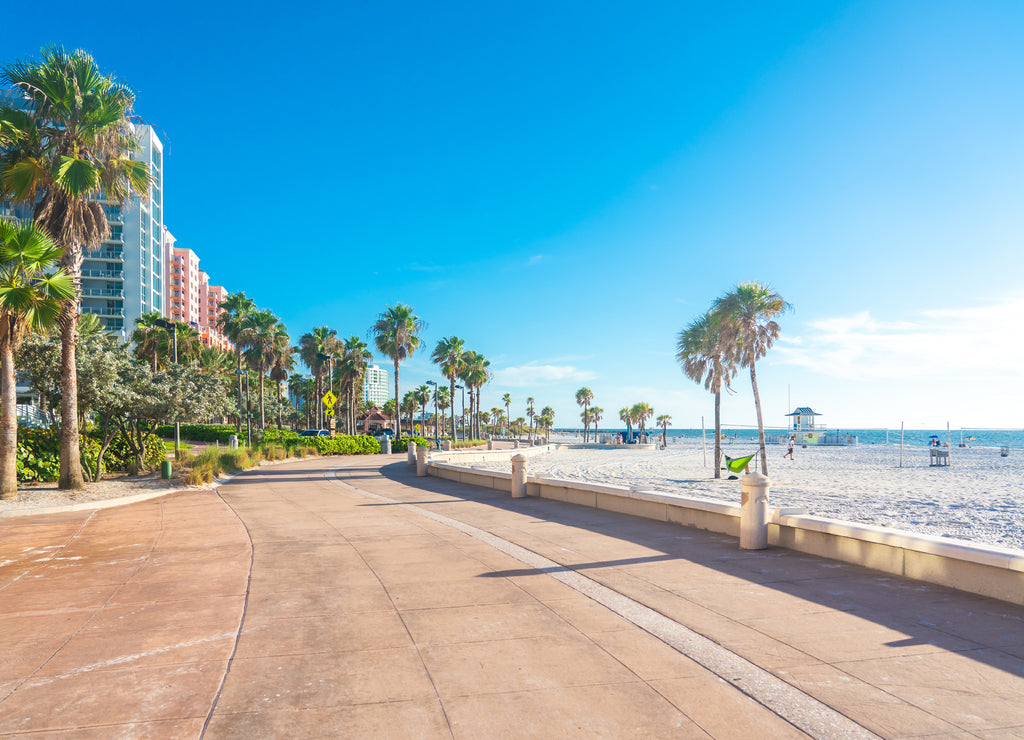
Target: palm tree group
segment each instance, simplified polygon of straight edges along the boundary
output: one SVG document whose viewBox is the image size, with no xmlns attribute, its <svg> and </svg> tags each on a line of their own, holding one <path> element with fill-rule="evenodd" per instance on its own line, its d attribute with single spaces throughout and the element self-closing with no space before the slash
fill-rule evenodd
<svg viewBox="0 0 1024 740">
<path fill-rule="evenodd" d="M 394 397 L 397 405 L 399 401 L 399 363 L 413 354 L 419 348 L 421 332 L 426 328 L 426 323 L 415 314 L 413 308 L 405 304 L 397 303 L 394 307 L 388 306 L 384 312 L 379 315 L 371 330 L 378 352 L 392 359 L 394 367 Z M 400 419 L 396 419 L 396 436 L 401 437 Z"/>
<path fill-rule="evenodd" d="M 62 251 L 59 264 L 72 283 L 72 294 L 63 299 L 60 321 L 62 351 L 61 374 L 60 472 L 58 485 L 62 489 L 82 489 L 85 484 L 79 450 L 76 353 L 78 315 L 77 305 L 84 249 L 96 248 L 111 233 L 99 197 L 122 204 L 134 193 L 148 192 L 152 179 L 146 163 L 130 159 L 138 144 L 130 119 L 135 94 L 112 77 L 102 74 L 93 58 L 83 51 L 68 52 L 56 46 L 41 51 L 42 60 L 10 64 L 0 69 L 0 80 L 22 97 L 15 105 L 0 105 L 0 125 L 5 143 L 0 151 L 0 197 L 31 208 L 33 222 L 44 229 Z"/>
<path fill-rule="evenodd" d="M 791 307 L 782 296 L 768 286 L 755 282 L 739 283 L 732 291 L 715 300 L 710 310 L 678 334 L 677 357 L 688 377 L 702 384 L 715 395 L 715 421 L 716 427 L 715 476 L 720 478 L 721 458 L 720 394 L 723 387 L 727 389 L 738 368 L 749 368 L 758 426 L 759 448 L 762 474 L 768 475 L 763 419 L 756 373 L 756 361 L 764 357 L 780 334 L 780 327 L 775 319 Z"/>
</svg>

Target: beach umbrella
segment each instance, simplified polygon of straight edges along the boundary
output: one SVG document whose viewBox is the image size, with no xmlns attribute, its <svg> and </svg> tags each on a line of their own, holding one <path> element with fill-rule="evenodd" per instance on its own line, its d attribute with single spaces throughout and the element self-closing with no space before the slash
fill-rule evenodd
<svg viewBox="0 0 1024 740">
<path fill-rule="evenodd" d="M 938 435 L 934 435 L 934 433 L 932 436 L 931 434 L 929 438 L 933 439 L 937 439 L 939 438 Z"/>
</svg>

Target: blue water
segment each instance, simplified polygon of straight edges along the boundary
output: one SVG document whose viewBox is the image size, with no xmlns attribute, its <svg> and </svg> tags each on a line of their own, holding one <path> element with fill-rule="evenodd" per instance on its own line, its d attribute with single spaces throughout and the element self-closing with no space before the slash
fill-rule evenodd
<svg viewBox="0 0 1024 740">
<path fill-rule="evenodd" d="M 982 447 L 999 448 L 1004 446 L 1019 450 L 1024 449 L 1024 429 L 965 429 L 963 430 L 964 444 L 970 447 Z M 853 429 L 829 427 L 826 433 L 857 436 L 859 444 L 885 444 L 898 445 L 900 441 L 900 429 L 865 429 Z M 947 433 L 945 429 L 937 430 L 904 430 L 903 443 L 908 446 L 927 446 L 932 435 L 936 435 L 941 445 L 947 442 Z M 731 439 L 735 437 L 740 441 L 757 441 L 757 430 L 749 428 L 723 428 L 723 433 Z M 678 429 L 668 428 L 668 437 L 700 438 L 701 429 Z M 958 428 L 949 430 L 949 439 L 952 446 L 959 446 L 962 431 Z M 776 427 L 766 429 L 766 434 L 784 435 L 788 430 Z M 626 432 L 625 428 L 601 428 L 600 433 Z M 713 439 L 713 427 L 706 431 L 708 441 Z M 649 435 L 661 434 L 661 429 L 648 429 Z M 570 429 L 561 431 L 571 433 L 579 430 Z"/>
</svg>

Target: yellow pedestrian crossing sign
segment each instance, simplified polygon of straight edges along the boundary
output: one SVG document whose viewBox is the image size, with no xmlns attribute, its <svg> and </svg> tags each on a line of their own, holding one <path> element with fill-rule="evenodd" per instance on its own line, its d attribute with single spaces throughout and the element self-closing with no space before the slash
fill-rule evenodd
<svg viewBox="0 0 1024 740">
<path fill-rule="evenodd" d="M 333 408 L 337 400 L 337 398 L 329 389 L 326 394 L 322 398 L 324 405 L 329 408 Z"/>
</svg>

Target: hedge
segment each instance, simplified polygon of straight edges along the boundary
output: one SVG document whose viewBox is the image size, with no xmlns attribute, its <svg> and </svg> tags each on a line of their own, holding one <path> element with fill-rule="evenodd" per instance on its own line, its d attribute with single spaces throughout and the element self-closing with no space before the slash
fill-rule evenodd
<svg viewBox="0 0 1024 740">
<path fill-rule="evenodd" d="M 407 452 L 409 442 L 412 441 L 414 444 L 422 446 L 431 447 L 432 443 L 427 439 L 420 437 L 404 437 L 399 439 L 392 439 L 392 446 L 391 448 L 393 453 L 402 452 Z"/>
<path fill-rule="evenodd" d="M 189 441 L 206 442 L 218 442 L 222 444 L 228 444 L 230 436 L 236 434 L 236 429 L 235 425 L 211 424 L 181 424 L 180 429 L 181 439 Z M 157 426 L 156 435 L 163 438 L 174 438 L 174 424 L 164 424 Z M 247 438 L 247 430 L 244 424 L 239 437 L 239 443 L 243 444 Z"/>
</svg>

